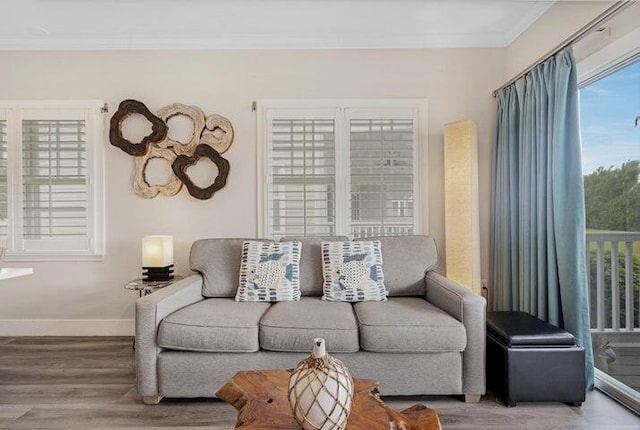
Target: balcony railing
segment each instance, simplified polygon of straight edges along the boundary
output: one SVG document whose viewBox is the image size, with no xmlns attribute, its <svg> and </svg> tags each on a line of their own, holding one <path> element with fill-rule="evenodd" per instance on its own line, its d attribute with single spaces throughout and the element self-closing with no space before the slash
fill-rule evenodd
<svg viewBox="0 0 640 430">
<path fill-rule="evenodd" d="M 591 317 L 591 327 L 594 362 L 596 368 L 595 381 L 597 387 L 636 411 L 640 412 L 640 260 L 640 232 L 589 232 L 587 236 L 586 252 L 589 269 L 588 273 Z"/>
<path fill-rule="evenodd" d="M 367 223 L 366 221 L 351 221 L 351 233 L 354 238 L 382 236 L 397 235 L 408 235 L 413 233 L 413 225 L 409 224 L 408 226 L 406 222 L 396 223 L 388 223 L 383 226 L 376 224 Z"/>
<path fill-rule="evenodd" d="M 593 232 L 586 235 L 587 241 L 586 253 L 589 266 L 589 284 L 592 330 L 598 332 L 640 332 L 640 325 L 638 307 L 639 292 L 638 283 L 640 276 L 640 232 Z"/>
</svg>

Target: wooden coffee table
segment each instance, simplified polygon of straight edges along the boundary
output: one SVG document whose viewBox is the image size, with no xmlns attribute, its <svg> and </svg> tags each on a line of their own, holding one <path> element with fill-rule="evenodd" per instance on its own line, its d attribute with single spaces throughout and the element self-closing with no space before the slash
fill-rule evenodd
<svg viewBox="0 0 640 430">
<path fill-rule="evenodd" d="M 300 430 L 293 417 L 287 395 L 289 370 L 260 370 L 258 371 L 242 371 L 235 374 L 215 395 L 238 410 L 238 418 L 235 428 L 247 430 L 266 430 L 270 429 L 289 430 Z M 439 419 L 435 411 L 420 404 L 415 405 L 400 412 L 394 410 L 381 401 L 379 394 L 379 382 L 354 378 L 354 399 L 346 430 L 384 430 L 395 429 L 418 430 L 441 430 Z"/>
</svg>

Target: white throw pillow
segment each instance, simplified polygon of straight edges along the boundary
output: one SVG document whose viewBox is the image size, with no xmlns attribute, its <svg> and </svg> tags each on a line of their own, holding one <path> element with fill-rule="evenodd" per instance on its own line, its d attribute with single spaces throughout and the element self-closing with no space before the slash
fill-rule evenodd
<svg viewBox="0 0 640 430">
<path fill-rule="evenodd" d="M 296 301 L 300 299 L 299 271 L 301 251 L 301 242 L 276 242 L 244 241 L 242 249 L 242 256 L 238 288 L 235 299 L 237 301 L 262 301 L 266 302 L 289 301 Z"/>
<path fill-rule="evenodd" d="M 387 291 L 384 285 L 384 277 L 382 269 L 382 263 L 381 242 L 377 241 L 334 242 L 322 241 L 323 273 L 324 280 L 323 291 L 323 300 L 352 302 L 367 301 L 386 301 Z"/>
</svg>

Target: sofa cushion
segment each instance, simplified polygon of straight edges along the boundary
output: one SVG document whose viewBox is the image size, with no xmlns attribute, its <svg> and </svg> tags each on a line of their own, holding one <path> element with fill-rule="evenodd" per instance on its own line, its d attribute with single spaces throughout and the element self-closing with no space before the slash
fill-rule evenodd
<svg viewBox="0 0 640 430">
<path fill-rule="evenodd" d="M 359 323 L 360 339 L 360 345 L 363 350 L 374 352 L 421 352 L 464 351 L 466 344 L 466 333 L 463 324 L 440 309 L 421 298 L 396 297 L 384 302 L 361 302 L 354 305 L 355 313 Z"/>
<path fill-rule="evenodd" d="M 324 280 L 323 295 L 323 300 L 352 302 L 365 301 L 384 301 L 387 297 L 387 292 L 384 283 L 383 264 L 379 240 L 374 241 L 358 241 L 322 242 L 322 263 Z"/>
<path fill-rule="evenodd" d="M 427 271 L 432 269 L 437 265 L 438 255 L 434 239 L 428 236 L 420 235 L 400 236 L 359 239 L 360 240 L 379 240 L 381 244 L 385 284 L 390 296 L 424 296 L 425 292 L 424 276 Z"/>
<path fill-rule="evenodd" d="M 303 296 L 321 296 L 323 293 L 323 283 L 321 241 L 344 241 L 349 239 L 345 236 L 322 236 L 298 237 L 292 236 L 290 237 L 283 237 L 280 241 L 300 241 L 302 244 L 302 248 L 300 266 L 300 288 Z"/>
<path fill-rule="evenodd" d="M 300 299 L 299 275 L 299 267 L 301 247 L 300 242 L 280 242 L 244 241 L 242 251 L 242 256 L 239 281 L 239 285 L 235 299 L 237 301 L 261 301 L 266 302 L 289 301 L 296 301 Z"/>
<path fill-rule="evenodd" d="M 349 303 L 333 302 L 327 302 L 315 297 L 303 297 L 299 302 L 280 302 L 273 305 L 265 314 L 260 323 L 260 332 L 259 336 L 261 348 L 272 351 L 307 352 L 311 351 L 313 339 L 318 337 L 325 338 L 327 350 L 331 352 L 354 352 L 359 350 L 358 331 L 352 307 Z"/>
<path fill-rule="evenodd" d="M 159 346 L 169 349 L 208 352 L 254 352 L 259 350 L 258 336 L 260 319 L 271 304 L 262 302 L 237 302 L 232 299 L 222 298 L 209 298 L 187 306 L 169 315 L 160 323 L 157 340 Z"/>
<path fill-rule="evenodd" d="M 243 242 L 250 239 L 204 239 L 194 242 L 191 248 L 190 259 L 190 269 L 201 273 L 203 277 L 203 282 L 202 295 L 206 297 L 234 297 L 238 288 Z M 261 241 L 270 242 L 268 239 L 258 239 Z"/>
</svg>

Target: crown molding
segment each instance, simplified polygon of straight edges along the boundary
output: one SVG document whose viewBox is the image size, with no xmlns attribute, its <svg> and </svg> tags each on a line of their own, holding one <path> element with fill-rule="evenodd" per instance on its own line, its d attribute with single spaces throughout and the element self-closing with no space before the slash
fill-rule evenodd
<svg viewBox="0 0 640 430">
<path fill-rule="evenodd" d="M 138 37 L 134 39 L 126 37 L 94 38 L 0 38 L 0 50 L 6 51 L 59 50 L 69 50 L 73 51 L 84 50 L 276 50 L 299 49 L 366 49 L 439 48 L 461 48 L 506 47 L 504 33 L 478 33 L 476 34 L 431 34 L 384 36 L 333 35 L 325 37 L 306 37 L 279 35 L 251 35 L 196 37 Z"/>
</svg>

